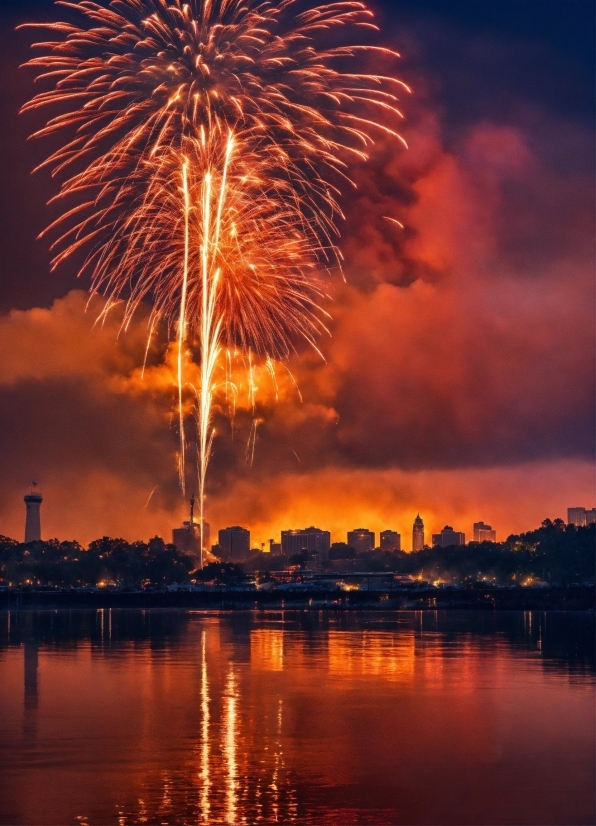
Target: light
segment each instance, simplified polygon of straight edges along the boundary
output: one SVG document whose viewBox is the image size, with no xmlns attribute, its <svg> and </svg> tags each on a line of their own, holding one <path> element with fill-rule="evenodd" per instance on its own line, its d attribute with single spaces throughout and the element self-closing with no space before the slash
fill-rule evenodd
<svg viewBox="0 0 596 826">
<path fill-rule="evenodd" d="M 36 135 L 45 136 L 66 130 L 68 140 L 42 164 L 65 176 L 56 200 L 69 204 L 48 230 L 55 233 L 53 269 L 85 246 L 90 250 L 81 271 L 90 273 L 93 292 L 107 296 L 102 316 L 124 298 L 124 328 L 141 303 L 151 302 L 149 337 L 159 324 L 172 333 L 177 345 L 178 428 L 180 432 L 179 477 L 184 490 L 186 473 L 186 411 L 196 397 L 199 499 L 202 525 L 206 477 L 214 440 L 213 413 L 215 387 L 227 382 L 223 352 L 236 346 L 245 359 L 286 359 L 300 338 L 317 350 L 316 337 L 327 329 L 327 315 L 320 306 L 327 293 L 317 273 L 342 263 L 337 243 L 340 187 L 350 184 L 346 160 L 362 161 L 377 134 L 405 142 L 392 127 L 400 116 L 396 92 L 409 88 L 396 78 L 342 65 L 362 52 L 385 59 L 399 56 L 387 48 L 319 41 L 319 32 L 352 33 L 369 26 L 370 10 L 356 1 L 315 5 L 306 12 L 294 0 L 281 4 L 222 0 L 187 5 L 182 18 L 171 13 L 172 4 L 133 0 L 104 5 L 75 0 L 67 5 L 85 18 L 80 26 L 58 22 L 42 25 L 54 38 L 36 45 L 39 54 L 28 61 L 50 85 L 23 107 L 26 112 L 54 105 L 59 110 Z M 199 378 L 195 386 L 188 381 L 189 350 L 200 350 Z"/>
</svg>

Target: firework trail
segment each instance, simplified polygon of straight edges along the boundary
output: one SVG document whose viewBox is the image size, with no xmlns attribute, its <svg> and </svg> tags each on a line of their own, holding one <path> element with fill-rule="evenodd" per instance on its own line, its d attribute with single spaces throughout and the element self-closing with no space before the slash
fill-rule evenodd
<svg viewBox="0 0 596 826">
<path fill-rule="evenodd" d="M 61 217 L 46 230 L 53 233 L 53 268 L 83 246 L 88 252 L 82 271 L 91 273 L 92 291 L 106 296 L 105 313 L 117 302 L 124 301 L 126 326 L 141 302 L 150 302 L 149 336 L 158 325 L 165 325 L 176 343 L 181 484 L 185 487 L 185 394 L 194 391 L 197 409 L 199 498 L 202 530 L 206 477 L 213 441 L 212 411 L 217 368 L 222 350 L 231 348 L 271 360 L 286 358 L 301 338 L 313 344 L 326 323 L 320 304 L 325 292 L 317 273 L 342 261 L 337 246 L 340 190 L 349 180 L 349 161 L 365 158 L 376 132 L 401 139 L 394 129 L 398 88 L 408 88 L 392 76 L 354 70 L 354 58 L 390 60 L 398 55 L 386 48 L 345 43 L 363 29 L 376 29 L 370 11 L 360 2 L 334 2 L 313 7 L 298 0 L 188 0 L 113 0 L 108 5 L 84 0 L 58 3 L 79 21 L 29 25 L 49 30 L 49 40 L 33 44 L 40 54 L 30 60 L 44 86 L 23 110 L 56 109 L 35 136 L 64 135 L 62 145 L 43 162 L 60 180 Z M 200 387 L 188 388 L 184 366 L 193 347 L 200 353 Z"/>
</svg>

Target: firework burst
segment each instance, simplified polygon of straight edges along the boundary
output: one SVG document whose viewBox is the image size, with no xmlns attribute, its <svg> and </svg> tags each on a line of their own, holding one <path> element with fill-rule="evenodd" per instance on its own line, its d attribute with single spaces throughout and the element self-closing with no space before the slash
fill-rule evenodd
<svg viewBox="0 0 596 826">
<path fill-rule="evenodd" d="M 60 218 L 47 229 L 53 234 L 54 267 L 82 246 L 88 251 L 83 269 L 91 273 L 92 291 L 106 295 L 105 312 L 124 299 L 126 325 L 142 301 L 151 303 L 150 331 L 164 323 L 177 343 L 178 403 L 181 441 L 180 477 L 185 480 L 184 369 L 187 350 L 199 351 L 201 381 L 196 388 L 199 460 L 199 496 L 202 525 L 205 480 L 213 442 L 212 403 L 217 363 L 224 347 L 276 360 L 287 356 L 300 338 L 313 344 L 325 325 L 321 271 L 342 261 L 337 245 L 341 186 L 349 181 L 350 159 L 364 158 L 377 132 L 402 140 L 391 125 L 399 115 L 396 92 L 406 85 L 391 76 L 351 70 L 362 51 L 390 60 L 398 55 L 385 48 L 344 43 L 361 29 L 374 28 L 371 12 L 359 2 L 335 2 L 313 7 L 296 0 L 273 3 L 252 0 L 113 0 L 108 4 L 60 1 L 56 4 L 78 13 L 81 23 L 30 24 L 50 30 L 50 39 L 33 45 L 41 53 L 29 61 L 46 85 L 23 109 L 55 107 L 58 111 L 35 136 L 65 135 L 61 147 L 44 162 L 62 182 L 56 198 L 65 203 Z"/>
</svg>

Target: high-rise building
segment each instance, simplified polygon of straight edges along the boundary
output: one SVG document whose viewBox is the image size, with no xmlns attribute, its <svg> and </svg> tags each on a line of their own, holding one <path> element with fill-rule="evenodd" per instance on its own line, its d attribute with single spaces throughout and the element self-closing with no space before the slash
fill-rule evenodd
<svg viewBox="0 0 596 826">
<path fill-rule="evenodd" d="M 423 549 L 424 545 L 424 524 L 419 514 L 414 521 L 412 537 L 412 551 L 419 551 Z"/>
<path fill-rule="evenodd" d="M 289 530 L 281 531 L 281 538 L 282 554 L 291 555 L 299 553 L 303 550 L 302 531 L 299 529 L 291 529 Z"/>
<path fill-rule="evenodd" d="M 579 527 L 586 525 L 586 509 L 583 507 L 574 507 L 572 508 L 568 508 L 568 516 L 567 523 L 575 525 Z"/>
<path fill-rule="evenodd" d="M 330 532 L 312 526 L 303 530 L 302 532 L 306 545 L 306 550 L 310 553 L 314 553 L 319 554 L 319 561 L 328 560 L 330 545 Z"/>
<path fill-rule="evenodd" d="M 596 522 L 596 508 L 588 509 L 581 507 L 575 507 L 573 508 L 568 508 L 568 514 L 567 523 L 575 525 L 577 527 L 581 527 Z"/>
<path fill-rule="evenodd" d="M 184 521 L 181 527 L 173 530 L 173 543 L 179 551 L 199 559 L 201 555 L 201 531 L 199 522 Z M 210 549 L 210 526 L 208 522 L 203 522 L 203 551 Z"/>
<path fill-rule="evenodd" d="M 180 552 L 186 553 L 195 558 L 196 561 L 202 564 L 203 560 L 203 554 L 210 549 L 210 525 L 205 521 L 202 522 L 203 532 L 202 554 L 201 549 L 201 523 L 194 520 L 194 505 L 195 501 L 193 496 L 190 500 L 190 516 L 189 520 L 183 522 L 182 527 L 173 530 L 173 543 Z"/>
<path fill-rule="evenodd" d="M 24 542 L 27 543 L 41 540 L 40 506 L 43 500 L 41 492 L 36 489 L 36 483 L 33 483 L 31 490 L 24 498 L 26 506 L 26 514 L 25 535 Z"/>
<path fill-rule="evenodd" d="M 250 531 L 240 526 L 234 526 L 226 528 L 220 530 L 218 535 L 221 554 L 224 561 L 234 562 L 245 559 L 249 555 L 250 549 Z"/>
<path fill-rule="evenodd" d="M 478 522 L 473 525 L 474 542 L 483 542 L 485 541 L 496 542 L 496 531 L 492 529 L 492 527 L 482 522 Z"/>
<path fill-rule="evenodd" d="M 380 548 L 384 551 L 401 551 L 401 538 L 400 534 L 392 530 L 385 530 L 380 533 Z"/>
<path fill-rule="evenodd" d="M 432 534 L 432 542 L 433 546 L 447 547 L 453 545 L 465 545 L 465 533 L 455 531 L 449 526 L 445 526 L 440 534 Z"/>
<path fill-rule="evenodd" d="M 281 553 L 288 555 L 292 555 L 305 551 L 311 554 L 318 553 L 320 561 L 327 560 L 330 546 L 330 532 L 312 526 L 304 529 L 297 529 L 281 531 Z"/>
<path fill-rule="evenodd" d="M 347 545 L 353 548 L 358 553 L 362 553 L 370 551 L 375 547 L 375 533 L 367 529 L 359 528 L 347 533 Z"/>
</svg>

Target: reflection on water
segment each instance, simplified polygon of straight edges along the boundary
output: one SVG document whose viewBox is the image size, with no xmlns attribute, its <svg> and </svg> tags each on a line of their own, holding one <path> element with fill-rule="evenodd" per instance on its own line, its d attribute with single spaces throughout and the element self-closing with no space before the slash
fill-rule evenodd
<svg viewBox="0 0 596 826">
<path fill-rule="evenodd" d="M 328 651 L 329 673 L 350 678 L 375 676 L 383 679 L 406 682 L 413 679 L 415 660 L 415 639 L 413 631 L 405 631 L 398 635 L 391 635 L 368 632 L 330 631 L 328 635 Z"/>
<path fill-rule="evenodd" d="M 226 692 L 224 696 L 224 708 L 225 730 L 224 734 L 226 766 L 226 822 L 235 824 L 236 818 L 236 726 L 236 698 L 233 670 L 230 670 L 226 682 Z"/>
<path fill-rule="evenodd" d="M 382 613 L 121 611 L 107 609 L 95 611 L 0 612 L 0 787 L 0 824 L 62 824 L 287 823 L 586 823 L 594 820 L 594 639 L 593 616 L 581 614 L 514 612 L 418 612 Z"/>
<path fill-rule="evenodd" d="M 253 668 L 266 670 L 279 671 L 283 671 L 283 631 L 270 628 L 256 628 L 252 630 L 250 639 L 251 647 L 251 663 Z"/>
<path fill-rule="evenodd" d="M 29 640 L 24 643 L 24 703 L 23 730 L 25 739 L 30 740 L 34 740 L 36 736 L 37 728 L 38 690 L 38 642 Z"/>
<path fill-rule="evenodd" d="M 210 777 L 209 734 L 209 689 L 207 673 L 206 646 L 207 631 L 203 630 L 201 634 L 201 739 L 199 773 L 201 784 L 200 806 L 201 810 L 201 821 L 209 823 L 210 811 L 209 799 L 211 782 Z"/>
</svg>

